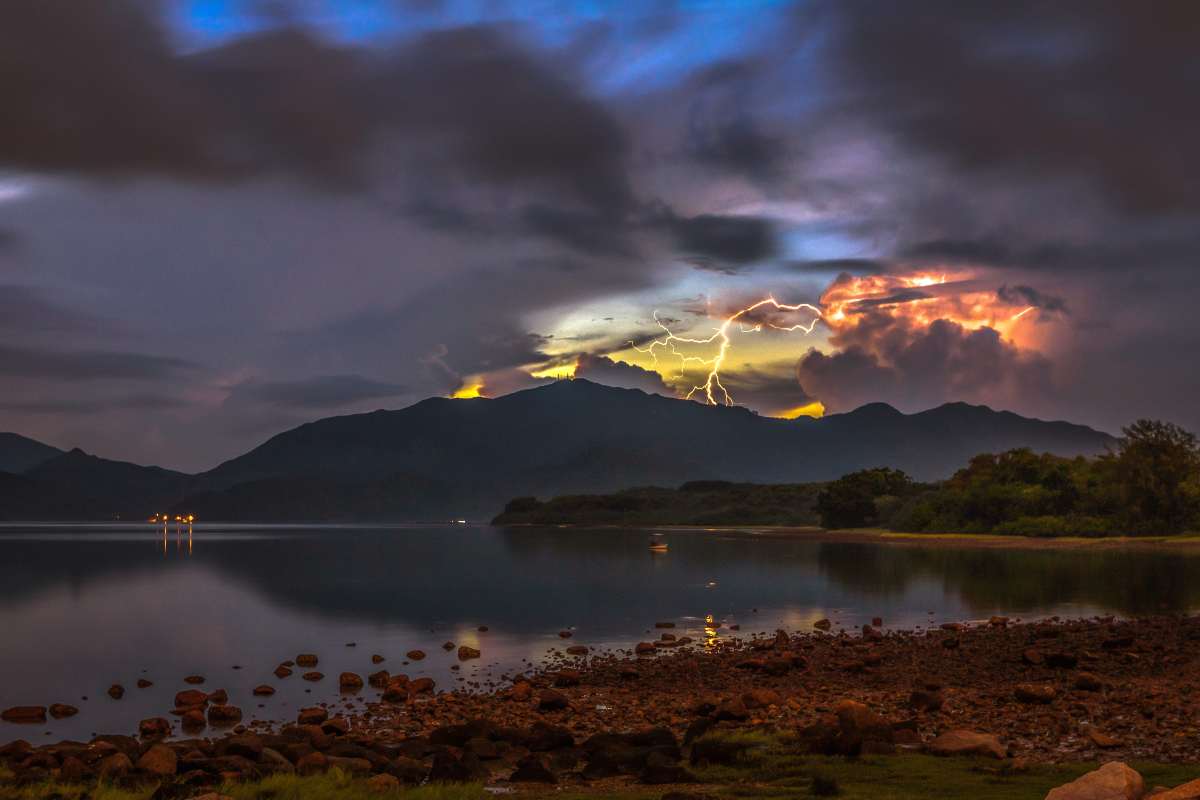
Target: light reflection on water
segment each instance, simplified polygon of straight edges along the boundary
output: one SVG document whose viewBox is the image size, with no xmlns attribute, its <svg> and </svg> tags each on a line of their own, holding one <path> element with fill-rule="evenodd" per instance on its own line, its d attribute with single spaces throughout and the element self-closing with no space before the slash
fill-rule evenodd
<svg viewBox="0 0 1200 800">
<path fill-rule="evenodd" d="M 676 620 L 675 634 L 706 643 L 731 634 L 727 625 L 740 622 L 742 631 L 807 630 L 823 616 L 849 628 L 881 615 L 888 626 L 903 627 L 1004 614 L 1012 616 L 1122 614 L 1193 610 L 1200 606 L 1199 559 L 1186 553 L 1148 550 L 984 550 L 753 538 L 709 532 L 668 532 L 669 553 L 651 553 L 647 531 L 503 529 L 465 526 L 195 526 L 194 531 L 113 524 L 96 526 L 0 525 L 0 706 L 65 702 L 81 707 L 79 716 L 44 726 L 0 725 L 0 742 L 44 734 L 85 739 L 95 732 L 134 732 L 138 719 L 166 714 L 185 674 L 205 675 L 204 689 L 226 688 L 250 718 L 291 719 L 299 706 L 336 697 L 339 671 L 372 672 L 371 653 L 387 656 L 383 669 L 433 677 L 443 689 L 510 674 L 569 644 L 626 647 L 657 636 L 656 620 Z M 275 665 L 301 652 L 317 652 L 325 681 L 315 684 L 272 676 Z M 484 658 L 462 664 L 440 647 L 447 640 L 480 648 Z M 416 647 L 429 653 L 424 661 L 404 666 L 402 654 Z M 277 686 L 271 698 L 251 698 L 250 690 L 261 682 Z M 125 698 L 113 702 L 104 692 L 114 682 L 126 686 Z M 149 690 L 134 688 L 139 676 L 155 682 Z M 575 636 L 565 641 L 556 634 L 569 627 Z"/>
</svg>

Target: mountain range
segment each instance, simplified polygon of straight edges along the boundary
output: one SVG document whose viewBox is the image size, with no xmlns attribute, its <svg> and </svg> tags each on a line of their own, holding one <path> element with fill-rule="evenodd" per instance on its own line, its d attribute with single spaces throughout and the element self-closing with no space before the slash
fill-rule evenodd
<svg viewBox="0 0 1200 800">
<path fill-rule="evenodd" d="M 492 399 L 428 399 L 405 408 L 321 419 L 279 434 L 246 453 L 197 475 L 103 459 L 77 449 L 64 452 L 13 434 L 0 434 L 0 519 L 85 519 L 139 518 L 166 511 L 195 514 L 200 519 L 250 521 L 351 520 L 407 521 L 491 518 L 511 497 L 609 492 L 632 486 L 674 486 L 694 479 L 787 484 L 827 480 L 858 469 L 877 466 L 898 467 L 920 481 L 945 478 L 976 454 L 1022 447 L 1064 455 L 1095 455 L 1114 442 L 1109 435 L 1081 425 L 1043 421 L 961 402 L 907 415 L 881 402 L 819 419 L 786 420 L 763 417 L 741 407 L 715 407 L 575 379 L 558 382 Z"/>
</svg>

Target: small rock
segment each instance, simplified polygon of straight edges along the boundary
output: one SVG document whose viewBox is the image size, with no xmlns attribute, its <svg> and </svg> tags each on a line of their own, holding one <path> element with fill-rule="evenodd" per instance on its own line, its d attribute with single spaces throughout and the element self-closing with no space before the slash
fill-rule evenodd
<svg viewBox="0 0 1200 800">
<path fill-rule="evenodd" d="M 366 786 L 369 792 L 383 794 L 398 791 L 401 785 L 399 779 L 390 774 L 379 774 L 374 776 L 366 781 Z"/>
<path fill-rule="evenodd" d="M 823 619 L 818 620 L 813 623 L 813 627 L 823 631 L 827 631 L 831 629 L 832 624 L 830 620 L 826 618 L 821 618 Z"/>
<path fill-rule="evenodd" d="M 1020 702 L 1028 704 L 1049 704 L 1055 699 L 1057 692 L 1053 686 L 1041 684 L 1018 684 L 1014 690 L 1014 696 Z"/>
<path fill-rule="evenodd" d="M 374 654 L 370 657 L 373 664 L 378 664 L 382 663 L 386 660 L 384 656 L 378 654 Z"/>
<path fill-rule="evenodd" d="M 125 777 L 133 768 L 133 764 L 127 755 L 121 752 L 117 752 L 102 759 L 99 763 L 97 771 L 100 779 L 112 779 Z"/>
<path fill-rule="evenodd" d="M 1001 759 L 1007 757 L 1007 750 L 994 735 L 966 730 L 952 730 L 943 733 L 930 742 L 927 749 L 931 754 L 939 756 L 956 756 L 981 755 Z"/>
<path fill-rule="evenodd" d="M 386 688 L 390 681 L 390 673 L 384 669 L 370 674 L 367 679 L 369 685 L 375 688 Z"/>
<path fill-rule="evenodd" d="M 538 705 L 539 711 L 549 711 L 562 710 L 569 707 L 569 699 L 563 694 L 551 689 L 546 689 L 539 692 Z"/>
<path fill-rule="evenodd" d="M 278 678 L 282 679 L 288 677 L 293 674 L 293 670 L 286 666 L 281 664 L 274 671 L 274 675 Z"/>
<path fill-rule="evenodd" d="M 272 686 L 264 684 L 256 687 L 252 690 L 252 694 L 256 696 L 272 696 L 276 691 Z"/>
<path fill-rule="evenodd" d="M 316 706 L 302 709 L 298 715 L 298 725 L 319 725 L 325 721 L 328 717 L 328 711 L 321 707 Z"/>
<path fill-rule="evenodd" d="M 419 661 L 424 659 L 426 655 L 423 651 L 419 650 L 411 650 L 406 653 L 407 658 L 413 661 Z"/>
<path fill-rule="evenodd" d="M 310 671 L 304 673 L 302 676 L 303 680 L 314 682 L 320 681 L 324 678 L 324 674 L 318 671 Z"/>
<path fill-rule="evenodd" d="M 143 678 L 137 679 L 136 685 L 138 688 L 143 689 L 153 686 L 153 682 Z"/>
<path fill-rule="evenodd" d="M 165 738 L 171 735 L 171 727 L 170 723 L 167 719 L 160 717 L 142 719 L 139 724 L 139 734 L 142 738 L 155 739 Z"/>
<path fill-rule="evenodd" d="M 313 654 L 299 654 L 295 660 L 295 664 L 301 667 L 310 668 L 317 666 L 319 660 L 317 655 Z"/>
<path fill-rule="evenodd" d="M 75 716 L 79 710 L 77 707 L 71 705 L 59 703 L 56 703 L 49 706 L 49 713 L 52 718 L 57 719 L 61 719 Z"/>
<path fill-rule="evenodd" d="M 478 649 L 464 645 L 463 645 L 458 648 L 458 660 L 463 661 L 471 659 L 476 659 L 480 657 L 482 653 Z"/>
<path fill-rule="evenodd" d="M 7 722 L 20 723 L 26 724 L 46 722 L 47 707 L 39 706 L 16 706 L 7 709 L 0 713 L 0 719 Z"/>
<path fill-rule="evenodd" d="M 190 675 L 183 678 L 184 682 L 189 684 L 196 685 L 203 684 L 205 681 L 205 677 L 198 675 Z"/>
<path fill-rule="evenodd" d="M 339 689 L 344 692 L 357 691 L 363 688 L 364 684 L 363 680 L 359 675 L 349 672 L 344 672 L 339 675 Z"/>
<path fill-rule="evenodd" d="M 448 641 L 442 644 L 442 649 L 446 651 L 450 651 L 455 649 L 455 642 Z"/>
<path fill-rule="evenodd" d="M 224 689 L 217 689 L 207 695 L 207 701 L 211 704 L 222 705 L 228 703 L 228 692 Z"/>
<path fill-rule="evenodd" d="M 1095 728 L 1089 728 L 1087 731 L 1088 738 L 1097 748 L 1106 749 L 1116 748 L 1123 745 L 1122 740 L 1107 734 Z"/>
<path fill-rule="evenodd" d="M 650 642 L 639 642 L 635 647 L 634 652 L 638 655 L 642 655 L 653 654 L 656 649 L 654 644 Z"/>
<path fill-rule="evenodd" d="M 520 760 L 509 779 L 513 783 L 526 782 L 557 784 L 557 778 L 547 767 L 541 758 L 531 755 Z"/>
<path fill-rule="evenodd" d="M 125 692 L 124 687 L 118 684 L 114 684 L 107 690 L 107 694 L 114 700 L 118 700 L 122 698 Z"/>
<path fill-rule="evenodd" d="M 188 708 L 205 705 L 208 701 L 208 695 L 202 691 L 198 690 L 186 690 L 177 693 L 174 698 L 175 708 Z"/>
<path fill-rule="evenodd" d="M 563 630 L 559 631 L 558 636 L 565 639 L 573 637 L 573 632 L 569 630 Z"/>
</svg>

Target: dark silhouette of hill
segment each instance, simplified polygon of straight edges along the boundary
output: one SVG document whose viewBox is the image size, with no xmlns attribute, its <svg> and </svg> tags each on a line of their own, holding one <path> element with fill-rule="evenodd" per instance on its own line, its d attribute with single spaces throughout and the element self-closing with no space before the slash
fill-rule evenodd
<svg viewBox="0 0 1200 800">
<path fill-rule="evenodd" d="M 0 471 L 11 473 L 20 473 L 62 454 L 62 450 L 14 433 L 0 432 Z"/>
<path fill-rule="evenodd" d="M 766 418 L 738 407 L 714 407 L 576 380 L 559 382 L 493 399 L 453 400 L 434 397 L 404 409 L 321 419 L 279 434 L 245 454 L 198 476 L 99 458 L 75 449 L 0 479 L 0 519 L 137 518 L 164 511 L 193 513 L 205 520 L 443 520 L 449 518 L 492 518 L 512 496 L 609 493 L 631 486 L 671 486 L 707 480 L 773 484 L 829 480 L 858 469 L 883 465 L 901 469 L 920 481 L 945 478 L 975 454 L 1023 447 L 1065 455 L 1098 453 L 1114 440 L 1105 433 L 1063 422 L 1047 422 L 957 402 L 909 416 L 881 403 L 818 420 Z"/>
<path fill-rule="evenodd" d="M 0 519 L 105 519 L 145 517 L 152 513 L 163 512 L 185 494 L 192 477 L 181 472 L 100 458 L 76 448 L 37 465 L 20 475 L 8 476 L 8 481 L 0 480 Z"/>
<path fill-rule="evenodd" d="M 865 467 L 886 466 L 902 469 L 921 481 L 946 477 L 977 453 L 1023 447 L 1065 455 L 1096 454 L 1113 441 L 1108 435 L 1083 426 L 1032 419 L 957 402 L 908 416 L 882 403 L 822 419 L 784 420 L 762 417 L 742 408 L 715 407 L 577 380 L 559 382 L 494 399 L 453 400 L 432 398 L 405 409 L 323 419 L 280 434 L 257 448 L 196 478 L 207 493 L 183 501 L 207 520 L 206 505 L 220 510 L 219 496 L 225 490 L 246 482 L 287 479 L 321 479 L 347 486 L 380 481 L 382 476 L 418 475 L 435 483 L 422 492 L 413 518 L 492 516 L 510 497 L 612 492 L 630 486 L 677 486 L 687 481 L 714 480 L 761 483 L 795 483 L 828 480 Z M 239 507 L 254 507 L 243 487 Z"/>
</svg>

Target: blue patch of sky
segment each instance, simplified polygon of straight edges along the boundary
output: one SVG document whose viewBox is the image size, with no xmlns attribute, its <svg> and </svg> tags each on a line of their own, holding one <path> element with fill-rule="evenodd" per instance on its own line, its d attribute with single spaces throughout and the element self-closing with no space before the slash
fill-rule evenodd
<svg viewBox="0 0 1200 800">
<path fill-rule="evenodd" d="M 284 24 L 301 24 L 318 31 L 328 39 L 346 44 L 370 44 L 417 35 L 427 31 L 478 24 L 512 24 L 541 47 L 564 51 L 593 35 L 600 44 L 585 57 L 584 68 L 591 83 L 601 93 L 667 86 L 705 65 L 745 55 L 777 30 L 790 0 L 679 0 L 675 2 L 596 0 L 528 0 L 524 2 L 498 2 L 494 0 L 445 0 L 428 3 L 399 3 L 394 0 L 297 0 L 272 4 L 259 0 L 175 0 L 166 19 L 182 50 L 196 50 L 212 47 Z"/>
</svg>

